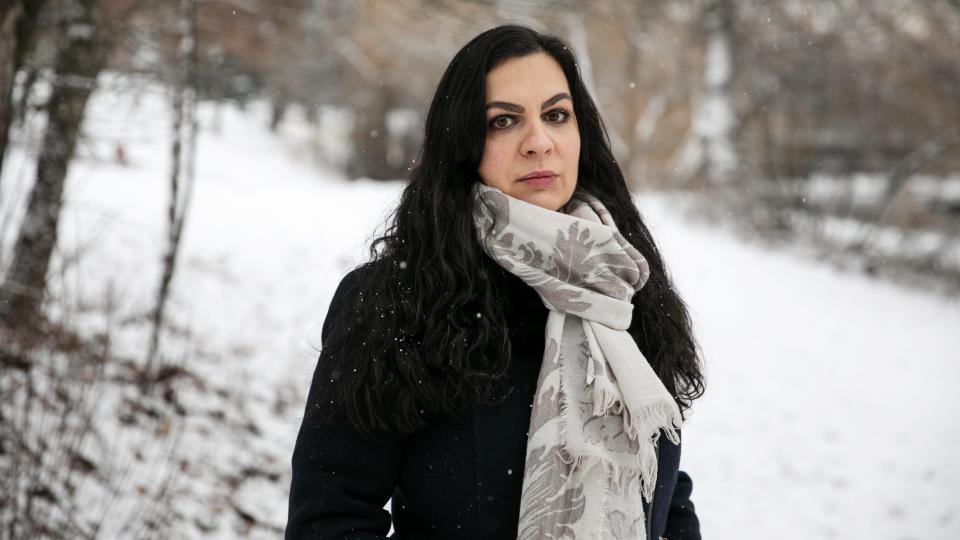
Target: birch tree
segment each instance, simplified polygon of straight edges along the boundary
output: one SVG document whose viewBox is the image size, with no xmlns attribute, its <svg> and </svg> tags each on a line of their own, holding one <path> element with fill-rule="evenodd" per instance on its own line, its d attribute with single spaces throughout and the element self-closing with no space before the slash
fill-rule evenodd
<svg viewBox="0 0 960 540">
<path fill-rule="evenodd" d="M 8 144 L 9 131 L 14 113 L 12 96 L 16 74 L 22 65 L 24 57 L 32 37 L 38 16 L 47 0 L 0 0 L 0 173 L 2 173 L 5 151 Z"/>
<path fill-rule="evenodd" d="M 695 104 L 688 141 L 681 151 L 676 167 L 680 177 L 686 178 L 703 173 L 712 181 L 718 184 L 726 184 L 737 167 L 737 157 L 733 140 L 736 129 L 736 119 L 731 92 L 734 70 L 734 32 L 735 8 L 732 0 L 714 0 L 708 4 L 703 21 L 706 34 L 702 96 Z"/>
<path fill-rule="evenodd" d="M 69 162 L 73 155 L 87 102 L 95 86 L 95 81 L 106 60 L 106 48 L 102 32 L 96 21 L 96 13 L 100 8 L 98 0 L 65 0 L 60 19 L 61 40 L 54 67 L 55 78 L 48 108 L 48 120 L 37 165 L 35 184 L 30 194 L 26 213 L 14 250 L 14 257 L 8 274 L 0 289 L 0 320 L 12 328 L 31 324 L 37 316 L 46 286 L 46 277 L 52 253 L 56 242 L 64 185 Z"/>
</svg>

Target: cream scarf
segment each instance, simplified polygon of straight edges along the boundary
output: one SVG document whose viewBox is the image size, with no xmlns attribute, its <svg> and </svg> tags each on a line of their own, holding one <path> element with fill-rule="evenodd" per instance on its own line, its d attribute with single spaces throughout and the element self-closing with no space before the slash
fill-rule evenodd
<svg viewBox="0 0 960 540">
<path fill-rule="evenodd" d="M 537 291 L 549 311 L 546 327 L 546 345 L 530 419 L 521 501 L 518 539 L 642 539 L 647 534 L 642 500 L 652 501 L 658 462 L 656 447 L 661 430 L 676 444 L 682 419 L 677 405 L 627 332 L 632 316 L 631 296 L 643 286 L 649 275 L 647 261 L 618 231 L 610 214 L 596 198 L 580 191 L 557 213 L 508 196 L 479 182 L 475 187 L 474 222 L 485 253 Z"/>
</svg>

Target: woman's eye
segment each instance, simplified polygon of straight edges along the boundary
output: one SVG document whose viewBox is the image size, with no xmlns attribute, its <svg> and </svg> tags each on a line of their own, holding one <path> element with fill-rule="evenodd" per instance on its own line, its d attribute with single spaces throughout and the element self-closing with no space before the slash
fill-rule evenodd
<svg viewBox="0 0 960 540">
<path fill-rule="evenodd" d="M 550 111 L 549 111 L 544 115 L 547 120 L 552 122 L 559 123 L 564 123 L 569 119 L 570 115 L 566 110 L 562 109 L 555 109 Z"/>
<path fill-rule="evenodd" d="M 513 124 L 513 119 L 509 116 L 505 115 L 501 115 L 492 119 L 489 124 L 490 128 L 497 130 L 505 129 Z"/>
</svg>

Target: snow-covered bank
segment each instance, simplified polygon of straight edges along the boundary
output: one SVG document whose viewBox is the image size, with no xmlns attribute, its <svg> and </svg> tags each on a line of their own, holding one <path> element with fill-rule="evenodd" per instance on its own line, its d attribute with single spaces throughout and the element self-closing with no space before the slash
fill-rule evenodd
<svg viewBox="0 0 960 540">
<path fill-rule="evenodd" d="M 197 183 L 168 314 L 177 332 L 168 334 L 166 354 L 200 377 L 202 384 L 180 384 L 180 399 L 187 413 L 161 435 L 133 436 L 117 422 L 123 391 L 97 386 L 101 396 L 90 408 L 99 417 L 97 438 L 105 444 L 88 450 L 99 471 L 120 474 L 119 464 L 130 464 L 130 481 L 121 481 L 116 494 L 107 496 L 107 481 L 84 482 L 77 520 L 92 523 L 105 514 L 99 537 L 119 538 L 131 533 L 130 523 L 149 517 L 136 514 L 138 500 L 165 496 L 160 507 L 148 506 L 165 528 L 164 538 L 277 538 L 285 523 L 290 455 L 320 339 L 319 328 L 338 277 L 361 260 L 372 221 L 381 220 L 400 186 L 358 182 L 349 184 L 317 172 L 291 134 L 277 138 L 267 131 L 266 109 L 254 106 L 245 110 L 201 108 L 203 130 L 199 139 Z M 101 306 L 109 289 L 118 301 L 113 319 L 128 322 L 114 330 L 113 350 L 117 356 L 142 360 L 148 343 L 144 316 L 151 307 L 158 283 L 168 195 L 169 145 L 168 97 L 158 86 L 140 81 L 107 77 L 92 101 L 85 130 L 89 137 L 80 146 L 67 180 L 57 259 L 52 274 L 53 297 L 73 306 Z M 2 182 L 4 207 L 15 222 L 24 202 L 34 158 L 20 146 L 12 150 Z M 95 309 L 73 314 L 76 323 L 91 330 L 102 330 L 107 322 Z M 177 467 L 169 487 L 161 488 L 164 473 Z M 5 246 L 9 253 L 14 228 L 7 228 Z M 158 450 L 172 445 L 170 457 Z M 120 146 L 125 163 L 116 160 Z"/>
<path fill-rule="evenodd" d="M 773 251 L 740 242 L 726 232 L 684 221 L 667 198 L 637 197 L 692 312 L 707 361 L 709 389 L 686 428 L 683 466 L 694 476 L 694 496 L 707 538 L 720 539 L 952 539 L 960 536 L 955 500 L 960 490 L 960 461 L 951 455 L 960 442 L 960 397 L 951 387 L 959 379 L 960 305 L 929 294 L 829 268 L 794 251 Z M 254 106 L 245 111 L 223 108 L 215 131 L 215 110 L 203 108 L 196 191 L 170 310 L 173 321 L 190 332 L 171 341 L 171 350 L 209 385 L 208 391 L 184 389 L 185 420 L 176 458 L 187 462 L 171 488 L 172 517 L 169 538 L 277 538 L 285 522 L 290 456 L 320 341 L 319 329 L 339 277 L 364 258 L 364 245 L 400 192 L 398 183 L 348 182 L 319 171 L 299 153 L 304 126 L 293 126 L 274 136 L 268 133 L 266 111 Z M 62 254 L 83 250 L 83 257 L 66 271 L 61 286 L 93 300 L 112 282 L 127 316 L 148 310 L 157 282 L 167 194 L 169 120 L 163 94 L 149 86 L 141 92 L 115 91 L 97 93 L 86 129 L 92 140 L 71 168 L 62 228 Z M 132 332 L 117 345 L 129 356 L 147 349 L 143 332 Z M 17 149 L 8 160 L 11 171 L 26 170 L 29 158 Z M 122 143 L 128 165 L 113 162 L 115 144 Z M 133 484 L 118 499 L 135 499 L 139 493 Z M 4 173 L 2 187 L 14 186 L 10 173 Z"/>
</svg>

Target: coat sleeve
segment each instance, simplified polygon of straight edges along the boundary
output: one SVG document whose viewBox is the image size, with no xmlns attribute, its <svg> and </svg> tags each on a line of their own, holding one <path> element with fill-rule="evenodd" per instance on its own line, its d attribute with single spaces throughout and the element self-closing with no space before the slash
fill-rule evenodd
<svg viewBox="0 0 960 540">
<path fill-rule="evenodd" d="M 383 508 L 396 487 L 402 447 L 399 437 L 385 436 L 374 439 L 362 435 L 346 421 L 337 424 L 319 423 L 311 418 L 310 411 L 325 399 L 318 377 L 324 357 L 321 353 L 308 396 L 304 418 L 300 428 L 292 458 L 292 478 L 289 499 L 288 521 L 285 534 L 286 540 L 303 539 L 373 540 L 387 538 L 391 523 L 390 514 Z M 350 303 L 352 275 L 348 275 L 338 287 L 323 325 L 322 341 L 326 342 L 333 326 L 342 322 Z"/>
<path fill-rule="evenodd" d="M 669 510 L 664 537 L 670 540 L 701 540 L 699 521 L 695 511 L 695 507 L 690 498 L 692 491 L 692 481 L 689 475 L 683 471 L 679 471 Z"/>
</svg>

